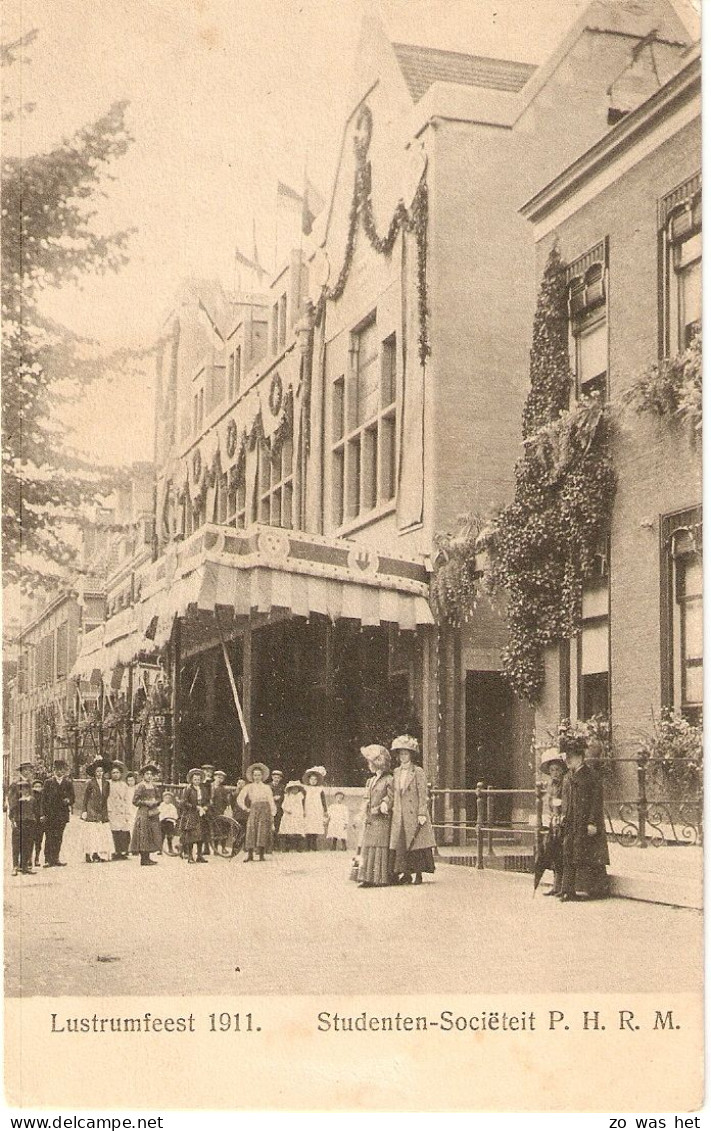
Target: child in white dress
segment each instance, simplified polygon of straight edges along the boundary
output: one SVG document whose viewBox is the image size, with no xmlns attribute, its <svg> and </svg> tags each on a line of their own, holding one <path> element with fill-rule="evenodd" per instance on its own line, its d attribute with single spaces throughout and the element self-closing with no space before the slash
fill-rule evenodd
<svg viewBox="0 0 711 1131">
<path fill-rule="evenodd" d="M 305 832 L 304 797 L 306 790 L 300 782 L 293 780 L 286 784 L 282 807 L 282 817 L 280 825 L 280 842 L 283 851 L 287 852 L 292 848 L 299 852 L 303 851 Z"/>
<path fill-rule="evenodd" d="M 304 774 L 302 780 L 305 787 L 305 797 L 304 802 L 306 850 L 317 850 L 318 846 L 317 841 L 319 836 L 323 836 L 325 829 L 328 812 L 323 786 L 323 782 L 326 776 L 326 770 L 322 765 L 309 768 Z"/>
<path fill-rule="evenodd" d="M 336 851 L 340 845 L 341 850 L 347 850 L 347 841 L 349 818 L 349 812 L 345 800 L 345 795 L 341 792 L 336 792 L 334 802 L 328 807 L 328 825 L 327 836 L 331 843 L 331 850 Z"/>
</svg>

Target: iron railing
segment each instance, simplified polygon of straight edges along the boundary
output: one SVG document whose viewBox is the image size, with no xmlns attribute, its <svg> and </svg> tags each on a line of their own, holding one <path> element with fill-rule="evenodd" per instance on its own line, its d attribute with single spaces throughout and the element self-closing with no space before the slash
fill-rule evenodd
<svg viewBox="0 0 711 1131">
<path fill-rule="evenodd" d="M 475 789 L 429 788 L 430 814 L 438 845 L 475 850 L 477 868 L 482 869 L 489 858 L 504 855 L 515 856 L 517 846 L 535 854 L 541 848 L 545 829 L 543 820 L 545 784 L 539 783 L 532 789 L 498 789 L 479 781 Z M 597 764 L 605 779 L 616 765 L 630 764 L 636 767 L 637 792 L 635 798 L 604 798 L 607 838 L 624 847 L 649 847 L 703 845 L 703 804 L 700 790 L 680 790 L 677 797 L 649 797 L 656 767 L 665 764 L 642 751 L 636 757 L 607 759 Z"/>
</svg>

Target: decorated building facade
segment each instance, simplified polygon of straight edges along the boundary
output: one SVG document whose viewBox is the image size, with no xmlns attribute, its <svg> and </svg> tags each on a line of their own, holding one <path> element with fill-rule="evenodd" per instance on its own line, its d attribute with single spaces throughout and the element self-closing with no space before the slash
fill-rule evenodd
<svg viewBox="0 0 711 1131">
<path fill-rule="evenodd" d="M 534 240 L 518 208 L 559 170 L 609 131 L 610 115 L 630 93 L 611 87 L 631 68 L 626 87 L 651 91 L 679 66 L 689 35 L 666 0 L 632 5 L 596 2 L 588 7 L 552 56 L 539 66 L 391 42 L 376 23 L 365 22 L 334 183 L 326 208 L 265 288 L 228 297 L 218 288 L 192 289 L 166 324 L 158 374 L 156 449 L 156 560 L 137 569 L 130 625 L 135 653 L 152 641 L 170 679 L 174 728 L 173 777 L 207 759 L 236 776 L 248 759 L 260 758 L 292 775 L 317 762 L 327 767 L 330 781 L 358 785 L 364 777 L 358 747 L 409 729 L 421 738 L 428 778 L 440 787 L 470 789 L 480 780 L 508 788 L 531 786 L 533 715 L 513 694 L 501 668 L 507 626 L 498 609 L 482 596 L 467 618 L 450 617 L 430 595 L 443 545 L 464 523 L 476 528 L 511 497 L 527 380 L 535 290 Z M 653 31 L 654 58 L 643 48 Z"/>
<path fill-rule="evenodd" d="M 610 716 L 614 756 L 632 757 L 658 733 L 664 708 L 694 727 L 700 723 L 702 702 L 701 327 L 701 65 L 697 48 L 689 51 L 676 74 L 618 121 L 607 135 L 549 182 L 523 209 L 535 233 L 539 278 L 555 245 L 560 254 L 565 276 L 573 403 L 591 395 L 605 406 L 609 436 L 605 449 L 617 482 L 607 532 L 599 547 L 599 570 L 584 582 L 579 630 L 545 655 L 545 680 L 535 720 L 540 739 L 555 731 L 560 719 L 584 720 Z"/>
</svg>

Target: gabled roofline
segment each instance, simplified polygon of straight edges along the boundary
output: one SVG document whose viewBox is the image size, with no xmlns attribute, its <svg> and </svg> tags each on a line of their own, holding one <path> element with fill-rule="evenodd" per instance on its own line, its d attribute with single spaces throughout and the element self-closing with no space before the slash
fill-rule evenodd
<svg viewBox="0 0 711 1131">
<path fill-rule="evenodd" d="M 586 31 L 598 34 L 626 34 L 634 38 L 640 38 L 644 33 L 639 30 L 639 21 L 632 17 L 628 19 L 625 27 L 626 15 L 621 10 L 617 16 L 621 26 L 615 27 L 605 27 L 606 0 L 591 0 L 554 51 L 537 69 L 519 93 L 523 103 L 522 111 L 533 101 L 571 51 L 579 39 Z M 691 37 L 684 41 L 672 41 L 660 37 L 658 42 L 676 46 L 688 46 Z"/>
<path fill-rule="evenodd" d="M 653 127 L 660 116 L 666 115 L 679 103 L 687 102 L 700 92 L 701 72 L 701 49 L 696 45 L 690 61 L 663 86 L 632 112 L 627 115 L 594 145 L 567 167 L 518 210 L 529 221 L 537 223 L 552 211 L 559 203 L 573 195 L 588 180 L 633 144 Z"/>
</svg>

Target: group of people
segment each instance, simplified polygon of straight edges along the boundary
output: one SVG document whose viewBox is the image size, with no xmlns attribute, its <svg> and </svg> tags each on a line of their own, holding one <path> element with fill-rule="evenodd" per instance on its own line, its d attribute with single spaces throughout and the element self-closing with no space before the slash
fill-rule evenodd
<svg viewBox="0 0 711 1131">
<path fill-rule="evenodd" d="M 548 820 L 540 869 L 551 869 L 554 883 L 544 894 L 565 902 L 605 898 L 609 893 L 607 867 L 609 860 L 605 823 L 602 786 L 598 773 L 585 759 L 585 750 L 575 746 L 565 752 L 553 747 L 544 751 L 541 760 L 541 772 L 548 777 L 546 793 Z"/>
<path fill-rule="evenodd" d="M 189 863 L 205 863 L 210 854 L 235 857 L 244 845 L 246 862 L 261 860 L 276 848 L 285 851 L 317 850 L 319 837 L 326 836 L 333 850 L 347 850 L 349 813 L 344 794 L 338 791 L 329 806 L 323 786 L 327 774 L 323 766 L 313 766 L 304 773 L 302 781 L 285 781 L 281 770 L 270 771 L 264 763 L 254 763 L 235 787 L 226 786 L 226 773 L 209 764 L 190 770 L 181 796 L 158 785 L 159 767 L 149 762 L 136 774 L 120 762 L 97 758 L 86 767 L 87 780 L 81 801 L 82 849 L 86 864 L 140 857 L 141 866 L 155 865 L 154 854 L 180 855 Z M 44 847 L 45 867 L 65 866 L 59 859 L 64 832 L 77 800 L 66 762 L 56 760 L 51 777 L 44 782 L 35 776 L 33 763 L 22 763 L 7 793 L 7 809 L 12 831 L 13 875 L 34 873 Z"/>
<path fill-rule="evenodd" d="M 401 735 L 392 742 L 391 750 L 376 744 L 363 747 L 361 751 L 372 772 L 366 787 L 363 830 L 355 878 L 361 887 L 385 886 L 391 884 L 422 883 L 423 873 L 433 873 L 435 840 L 428 810 L 427 780 L 424 771 L 414 760 L 419 754 L 419 743 L 411 735 Z M 398 764 L 391 773 L 391 754 L 397 756 Z"/>
</svg>

